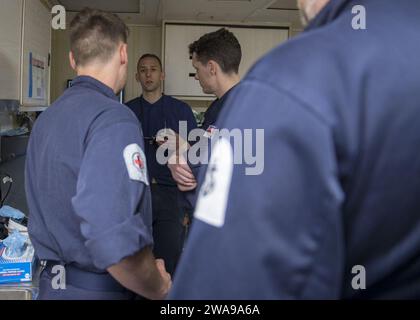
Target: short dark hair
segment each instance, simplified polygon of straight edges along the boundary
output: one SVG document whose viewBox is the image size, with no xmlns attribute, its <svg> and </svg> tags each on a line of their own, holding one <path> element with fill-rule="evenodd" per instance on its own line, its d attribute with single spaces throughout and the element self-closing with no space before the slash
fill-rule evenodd
<svg viewBox="0 0 420 320">
<path fill-rule="evenodd" d="M 104 12 L 100 10 L 88 8 L 84 8 L 70 23 L 70 49 L 77 65 L 85 65 L 93 60 L 98 59 L 104 62 L 108 61 L 115 52 L 120 42 L 127 43 L 129 31 L 125 23 L 116 15 L 112 13 Z"/>
<path fill-rule="evenodd" d="M 205 34 L 196 41 L 189 45 L 189 51 L 190 55 L 196 54 L 197 60 L 204 64 L 206 64 L 210 59 L 216 61 L 220 66 L 223 72 L 228 74 L 233 72 L 238 73 L 242 55 L 241 47 L 239 42 L 233 33 L 224 28 L 217 30 L 217 31 Z"/>
<path fill-rule="evenodd" d="M 139 69 L 140 61 L 146 58 L 153 58 L 157 60 L 162 71 L 163 69 L 163 68 L 161 60 L 157 55 L 149 53 L 145 53 L 147 54 L 143 54 L 139 59 L 137 65 L 137 70 Z"/>
</svg>

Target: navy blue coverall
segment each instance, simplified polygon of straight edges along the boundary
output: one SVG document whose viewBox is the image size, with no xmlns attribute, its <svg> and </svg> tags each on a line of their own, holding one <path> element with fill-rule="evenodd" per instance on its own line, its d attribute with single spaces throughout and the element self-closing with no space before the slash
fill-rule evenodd
<svg viewBox="0 0 420 320">
<path fill-rule="evenodd" d="M 146 247 L 153 245 L 151 199 L 141 128 L 134 114 L 119 102 L 111 88 L 89 76 L 80 76 L 73 80 L 73 85 L 37 119 L 30 137 L 26 162 L 26 191 L 29 210 L 29 234 L 38 259 L 48 261 L 47 268 L 41 273 L 39 299 L 134 299 L 134 294 L 124 288 L 107 273 L 106 269 Z M 65 269 L 65 289 L 54 287 L 54 265 L 62 265 Z"/>
<path fill-rule="evenodd" d="M 179 191 L 167 165 L 158 163 L 156 153 L 159 146 L 155 141 L 157 133 L 162 129 L 171 129 L 179 134 L 180 121 L 184 121 L 187 127 L 186 134 L 195 129 L 197 125 L 191 108 L 185 103 L 167 95 L 163 95 L 158 101 L 152 104 L 145 100 L 143 96 L 134 99 L 125 104 L 137 115 L 141 124 L 145 139 L 145 152 L 147 160 L 151 185 L 153 220 L 154 253 L 156 257 L 164 259 L 166 268 L 169 273 L 173 275 L 183 247 L 185 235 L 185 230 L 183 225 L 184 217 L 188 212 L 189 208 L 182 193 Z M 186 140 L 188 137 L 181 137 Z"/>
<path fill-rule="evenodd" d="M 227 139 L 221 139 L 212 150 L 211 160 L 198 201 L 193 225 L 170 295 L 171 299 L 287 299 L 358 298 L 420 298 L 420 154 L 417 149 L 420 144 L 420 2 L 416 0 L 331 0 L 300 35 L 271 51 L 254 66 L 228 99 L 219 127 L 230 129 L 264 129 L 264 171 L 258 175 L 245 175 L 246 164 L 233 165 L 234 145 Z M 360 5 L 365 9 L 366 29 L 357 29 L 358 14 L 362 12 Z"/>
</svg>

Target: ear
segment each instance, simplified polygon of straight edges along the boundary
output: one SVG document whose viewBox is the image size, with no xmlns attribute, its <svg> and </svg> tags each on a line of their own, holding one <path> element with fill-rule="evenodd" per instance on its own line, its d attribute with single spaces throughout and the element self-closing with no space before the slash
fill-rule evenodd
<svg viewBox="0 0 420 320">
<path fill-rule="evenodd" d="M 140 82 L 140 77 L 139 72 L 136 72 L 135 77 L 136 81 L 139 82 Z"/>
<path fill-rule="evenodd" d="M 208 63 L 208 69 L 211 75 L 216 75 L 217 71 L 217 66 L 218 66 L 216 62 L 213 60 L 209 60 Z"/>
<path fill-rule="evenodd" d="M 70 50 L 69 55 L 69 60 L 71 67 L 74 71 L 78 71 L 76 70 L 77 66 L 72 52 Z"/>
<path fill-rule="evenodd" d="M 120 45 L 120 50 L 119 48 L 120 54 L 120 61 L 121 65 L 129 64 L 128 63 L 128 57 L 127 44 L 124 43 Z"/>
<path fill-rule="evenodd" d="M 165 73 L 163 70 L 161 73 L 160 80 L 163 81 L 165 80 Z"/>
</svg>

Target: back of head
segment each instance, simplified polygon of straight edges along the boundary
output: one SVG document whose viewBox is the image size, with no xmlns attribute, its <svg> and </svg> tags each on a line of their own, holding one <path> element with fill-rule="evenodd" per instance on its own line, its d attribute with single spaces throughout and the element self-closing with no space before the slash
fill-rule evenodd
<svg viewBox="0 0 420 320">
<path fill-rule="evenodd" d="M 70 25 L 70 48 L 77 66 L 84 66 L 95 60 L 100 62 L 105 63 L 111 58 L 117 49 L 120 43 L 127 43 L 128 33 L 128 29 L 124 22 L 119 17 L 114 14 L 94 9 L 85 8 L 73 19 Z"/>
<path fill-rule="evenodd" d="M 224 28 L 217 30 L 217 31 L 205 34 L 198 40 L 189 45 L 189 51 L 191 56 L 194 52 L 196 54 L 197 58 L 201 63 L 206 64 L 210 60 L 216 61 L 219 65 L 224 73 L 229 74 L 234 73 L 238 73 L 242 55 L 241 47 L 237 39 L 233 33 Z"/>
</svg>

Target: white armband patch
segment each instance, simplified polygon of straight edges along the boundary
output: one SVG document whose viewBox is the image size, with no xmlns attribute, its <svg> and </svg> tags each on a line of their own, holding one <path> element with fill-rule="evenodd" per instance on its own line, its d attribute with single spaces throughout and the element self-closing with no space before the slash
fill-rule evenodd
<svg viewBox="0 0 420 320">
<path fill-rule="evenodd" d="M 129 178 L 133 180 L 142 182 L 149 186 L 147 172 L 146 159 L 143 151 L 138 144 L 131 144 L 126 146 L 123 153 L 124 158 L 125 162 L 128 172 Z"/>
<path fill-rule="evenodd" d="M 219 228 L 223 226 L 225 222 L 226 209 L 229 196 L 231 182 L 233 169 L 233 152 L 232 147 L 228 140 L 223 138 L 216 142 L 213 148 L 212 153 L 206 174 L 205 179 L 200 191 L 196 209 L 194 215 L 197 219 Z"/>
<path fill-rule="evenodd" d="M 215 134 L 215 132 L 218 132 L 218 128 L 213 125 L 210 125 L 206 130 L 203 135 L 205 137 L 211 139 Z"/>
</svg>

